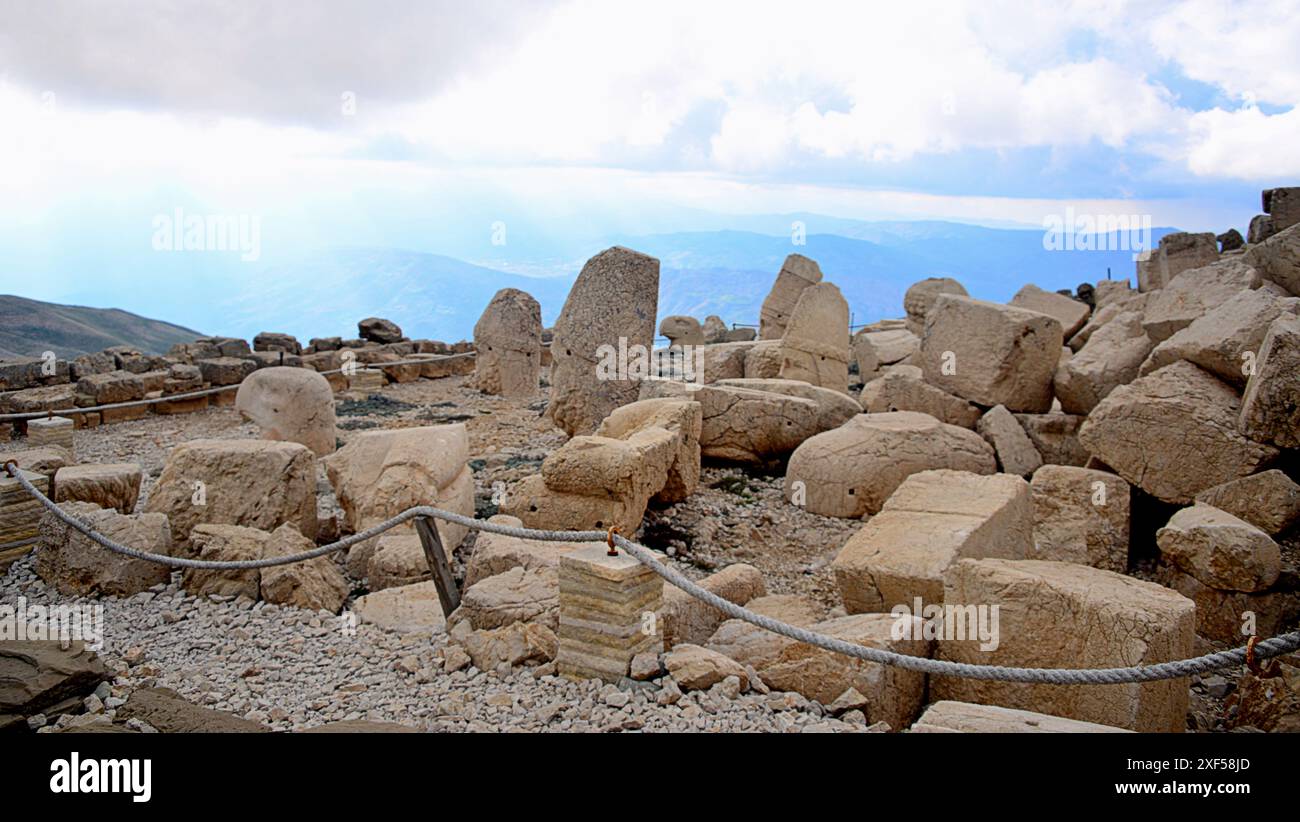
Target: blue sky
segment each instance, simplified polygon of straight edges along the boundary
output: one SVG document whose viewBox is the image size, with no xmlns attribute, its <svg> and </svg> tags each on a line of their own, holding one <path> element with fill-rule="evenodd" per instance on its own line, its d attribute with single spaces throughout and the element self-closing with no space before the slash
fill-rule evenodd
<svg viewBox="0 0 1300 822">
<path fill-rule="evenodd" d="M 1200 230 L 1243 228 L 1259 207 L 1260 188 L 1300 183 L 1300 0 L 1275 2 L 879 3 L 552 2 L 548 3 L 149 2 L 48 2 L 8 8 L 0 41 L 0 225 L 0 248 L 21 259 L 40 255 L 42 242 L 103 241 L 104 253 L 149 242 L 151 217 L 180 206 L 210 213 L 263 215 L 268 244 L 411 244 L 412 224 L 426 237 L 421 250 L 441 251 L 434 214 L 482 213 L 486 233 L 494 212 L 568 215 L 574 222 L 614 220 L 623 232 L 662 230 L 649 216 L 678 208 L 737 214 L 805 211 L 859 219 L 939 219 L 1034 226 L 1069 206 L 1085 214 L 1151 214 L 1153 224 Z M 57 275 L 35 289 L 57 296 Z"/>
</svg>

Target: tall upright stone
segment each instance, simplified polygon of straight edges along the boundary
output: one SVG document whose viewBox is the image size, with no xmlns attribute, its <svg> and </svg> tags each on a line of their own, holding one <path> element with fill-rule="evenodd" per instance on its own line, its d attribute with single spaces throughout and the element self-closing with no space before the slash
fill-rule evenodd
<svg viewBox="0 0 1300 822">
<path fill-rule="evenodd" d="M 659 279 L 659 260 L 623 247 L 612 247 L 590 259 L 579 274 L 556 323 L 552 345 L 551 397 L 547 410 L 548 417 L 569 435 L 590 434 L 613 409 L 638 399 L 639 381 L 631 371 L 642 351 L 647 364 L 655 330 Z"/>
<path fill-rule="evenodd" d="M 481 391 L 514 399 L 531 398 L 538 391 L 542 326 L 540 305 L 532 296 L 518 289 L 508 288 L 497 291 L 474 327 L 476 358 L 476 384 Z"/>
<path fill-rule="evenodd" d="M 792 313 L 781 343 L 782 360 L 779 377 L 786 380 L 800 380 L 814 385 L 848 393 L 848 364 L 851 355 L 849 345 L 849 312 L 847 303 L 836 285 L 824 282 L 804 289 Z"/>
<path fill-rule="evenodd" d="M 791 254 L 786 258 L 770 292 L 765 299 L 761 308 L 759 338 L 763 340 L 777 340 L 783 337 L 792 313 L 804 289 L 822 281 L 822 272 L 814 260 L 798 254 Z"/>
</svg>

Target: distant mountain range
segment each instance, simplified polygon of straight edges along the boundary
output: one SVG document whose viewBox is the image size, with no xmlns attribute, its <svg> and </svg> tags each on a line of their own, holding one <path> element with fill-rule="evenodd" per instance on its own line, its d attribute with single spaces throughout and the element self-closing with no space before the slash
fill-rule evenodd
<svg viewBox="0 0 1300 822">
<path fill-rule="evenodd" d="M 59 357 L 68 358 L 118 345 L 130 345 L 146 353 L 161 354 L 178 342 L 189 342 L 203 335 L 199 332 L 168 323 L 143 317 L 121 310 L 58 305 L 10 295 L 0 295 L 0 357 L 40 356 L 44 351 L 54 351 Z"/>
<path fill-rule="evenodd" d="M 396 321 L 410 337 L 452 341 L 471 337 L 474 323 L 497 289 L 512 287 L 527 291 L 541 302 L 544 324 L 552 325 L 584 260 L 610 245 L 624 245 L 661 259 L 659 314 L 720 315 L 727 323 L 756 323 L 761 305 L 786 255 L 799 252 L 818 261 L 826 279 L 841 287 L 857 325 L 902 314 L 902 298 L 909 285 L 928 276 L 954 276 L 976 297 L 1004 302 L 1028 282 L 1052 291 L 1106 278 L 1131 278 L 1134 267 L 1132 250 L 1061 251 L 1045 249 L 1042 229 L 989 227 L 938 221 L 865 222 L 807 214 L 737 216 L 732 222 L 746 230 L 716 228 L 717 218 L 702 220 L 709 230 L 577 237 L 546 246 L 546 255 L 529 258 L 531 244 L 514 241 L 470 259 L 396 248 L 352 248 L 323 250 L 251 264 L 218 258 L 152 254 L 129 259 L 136 279 L 150 288 L 119 288 L 105 301 L 154 314 L 177 317 L 220 334 L 250 338 L 262 330 L 295 334 L 304 344 L 313 336 L 355 336 L 357 320 L 376 315 Z M 19 318 L 0 330 L 0 347 L 10 352 L 95 350 L 118 342 L 162 350 L 175 341 L 193 339 L 195 332 L 121 311 L 74 308 L 24 301 L 6 309 Z M 95 281 L 71 274 L 79 284 L 75 300 L 89 302 Z M 795 224 L 823 232 L 799 236 L 790 231 Z M 1154 242 L 1174 229 L 1155 228 L 1148 241 Z"/>
</svg>

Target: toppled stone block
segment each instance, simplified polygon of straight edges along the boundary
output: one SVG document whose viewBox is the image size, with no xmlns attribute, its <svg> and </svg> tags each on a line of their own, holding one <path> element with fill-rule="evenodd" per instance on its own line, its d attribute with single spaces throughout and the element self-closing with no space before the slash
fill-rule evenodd
<svg viewBox="0 0 1300 822">
<path fill-rule="evenodd" d="M 921 280 L 909 287 L 904 296 L 903 304 L 907 317 L 906 323 L 907 330 L 918 337 L 924 332 L 926 317 L 929 309 L 940 294 L 952 294 L 960 296 L 969 296 L 967 291 L 957 280 L 946 277 L 932 277 Z"/>
<path fill-rule="evenodd" d="M 1090 722 L 1085 722 L 1037 712 L 946 700 L 932 703 L 910 729 L 911 732 L 1010 733 L 1129 733 L 1127 729 Z"/>
<path fill-rule="evenodd" d="M 1259 528 L 1271 536 L 1276 536 L 1300 520 L 1300 487 L 1280 470 L 1271 469 L 1209 488 L 1197 494 L 1194 501 L 1223 510 Z"/>
<path fill-rule="evenodd" d="M 145 505 L 146 512 L 167 514 L 174 543 L 181 548 L 189 547 L 190 532 L 199 523 L 230 524 L 270 531 L 285 523 L 293 523 L 302 533 L 314 536 L 317 528 L 315 467 L 310 450 L 295 443 L 254 440 L 205 440 L 185 442 L 172 449 Z"/>
<path fill-rule="evenodd" d="M 104 464 L 91 464 L 79 465 L 60 468 L 55 477 L 55 502 L 71 501 L 88 502 L 102 508 L 114 509 L 123 514 L 129 514 L 134 511 L 139 495 L 143 473 L 142 467 L 138 463 Z"/>
<path fill-rule="evenodd" d="M 1186 504 L 1204 489 L 1248 475 L 1266 466 L 1278 453 L 1275 448 L 1250 440 L 1235 431 L 1240 402 L 1232 388 L 1193 364 L 1182 360 L 1113 390 L 1093 411 L 1079 431 L 1079 438 L 1091 453 L 1132 484 L 1167 502 Z"/>
<path fill-rule="evenodd" d="M 911 608 L 917 597 L 927 604 L 944 602 L 944 572 L 958 559 L 994 557 L 1022 559 L 1032 551 L 1033 513 L 1028 484 L 1021 478 L 1007 474 L 983 476 L 960 471 L 940 470 L 915 473 L 899 486 L 879 513 L 848 540 L 831 565 L 845 608 L 851 613 L 885 612 L 900 604 Z"/>
<path fill-rule="evenodd" d="M 1046 291 L 1031 284 L 1025 286 L 1013 296 L 1008 305 L 1048 315 L 1056 319 L 1061 324 L 1064 340 L 1069 340 L 1087 321 L 1091 312 L 1090 306 L 1083 302 L 1061 294 Z"/>
<path fill-rule="evenodd" d="M 822 273 L 816 262 L 800 254 L 790 254 L 785 260 L 769 293 L 763 302 L 760 313 L 760 327 L 758 337 L 762 340 L 780 340 L 784 334 L 789 320 L 804 289 L 822 281 Z"/>
<path fill-rule="evenodd" d="M 675 587 L 668 587 L 665 592 L 659 622 L 665 648 L 671 648 L 681 643 L 704 644 L 727 617 L 719 610 Z M 766 587 L 761 573 L 751 565 L 736 563 L 699 581 L 700 586 L 736 605 L 745 605 L 753 599 L 765 595 Z"/>
<path fill-rule="evenodd" d="M 1010 410 L 1020 412 L 1046 412 L 1052 404 L 1052 379 L 1057 367 L 1063 342 L 1061 325 L 1056 319 L 1038 312 L 945 294 L 939 296 L 927 316 L 927 329 L 920 346 L 920 364 L 927 382 L 947 392 L 985 406 L 1004 405 Z"/>
<path fill-rule="evenodd" d="M 997 469 L 992 448 L 975 432 L 940 422 L 929 415 L 913 412 L 858 415 L 838 428 L 811 437 L 796 449 L 789 461 L 785 481 L 786 499 L 802 498 L 808 511 L 829 516 L 856 517 L 879 511 L 884 502 L 907 477 L 921 471 L 946 468 L 990 475 Z"/>
<path fill-rule="evenodd" d="M 1204 584 L 1217 589 L 1250 592 L 1264 591 L 1276 582 L 1281 571 L 1281 555 L 1279 545 L 1260 529 L 1226 512 L 1203 503 L 1178 510 L 1156 536 L 1162 557 Z"/>
<path fill-rule="evenodd" d="M 1121 573 L 1127 569 L 1128 561 L 1130 506 L 1130 485 L 1117 475 L 1102 471 L 1072 466 L 1045 465 L 1035 472 L 1029 485 L 1034 511 L 1034 546 L 1028 558 L 1078 563 Z"/>
<path fill-rule="evenodd" d="M 35 552 L 35 571 L 41 578 L 64 594 L 80 596 L 95 595 L 130 596 L 170 580 L 170 567 L 146 560 L 129 557 L 106 550 L 49 512 L 40 519 L 38 547 Z M 166 517 L 160 514 L 144 514 L 126 515 L 85 502 L 66 502 L 60 508 L 116 542 L 150 553 L 171 556 L 173 547 Z"/>
<path fill-rule="evenodd" d="M 999 631 L 996 648 L 982 649 L 979 641 L 939 638 L 935 655 L 956 662 L 1040 668 L 1105 668 L 1144 665 L 1192 657 L 1195 604 L 1172 590 L 1108 571 L 1075 564 L 1030 560 L 983 559 L 957 561 L 945 578 L 944 603 L 951 604 L 998 606 Z M 1146 732 L 1180 732 L 1185 729 L 1189 687 L 1186 678 L 1119 685 L 1062 685 L 996 682 L 940 676 L 929 679 L 934 699 L 991 704 Z"/>
<path fill-rule="evenodd" d="M 1300 318 L 1290 314 L 1281 314 L 1269 325 L 1259 349 L 1254 372 L 1248 379 L 1236 423 L 1237 429 L 1253 439 L 1284 448 L 1300 448 L 1300 365 Z"/>
<path fill-rule="evenodd" d="M 977 424 L 977 431 L 995 450 L 999 465 L 1003 472 L 1023 476 L 1029 476 L 1042 465 L 1042 459 L 1034 445 L 1018 421 L 1004 406 L 998 405 L 991 409 L 982 416 Z"/>
</svg>

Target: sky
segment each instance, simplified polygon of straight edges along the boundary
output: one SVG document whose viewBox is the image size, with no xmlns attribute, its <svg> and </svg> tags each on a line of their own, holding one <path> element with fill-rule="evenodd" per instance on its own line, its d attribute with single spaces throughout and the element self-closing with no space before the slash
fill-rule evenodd
<svg viewBox="0 0 1300 822">
<path fill-rule="evenodd" d="M 1033 226 L 1069 207 L 1086 214 L 1151 214 L 1153 223 L 1195 230 L 1245 229 L 1263 188 L 1300 182 L 1300 2 L 999 2 L 617 2 L 425 2 L 69 0 L 0 1 L 0 226 L 0 244 L 53 242 L 126 230 L 126 243 L 150 243 L 152 217 L 182 207 L 207 213 L 280 217 L 281 241 L 411 244 L 403 219 L 417 220 L 428 251 L 437 251 L 437 216 L 472 212 L 489 232 L 494 209 L 523 208 L 585 220 L 643 214 L 673 207 L 735 214 L 809 212 L 859 219 L 936 219 Z"/>
</svg>

